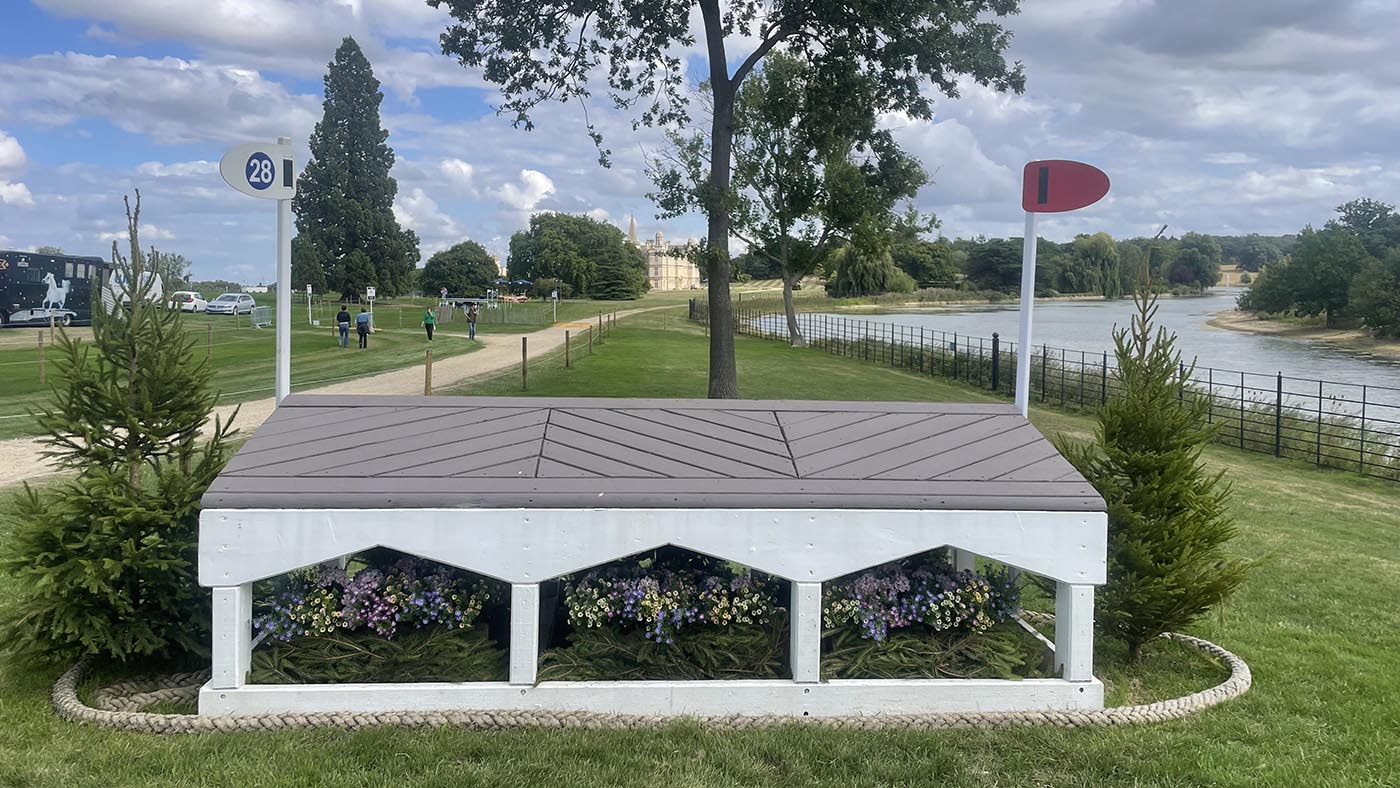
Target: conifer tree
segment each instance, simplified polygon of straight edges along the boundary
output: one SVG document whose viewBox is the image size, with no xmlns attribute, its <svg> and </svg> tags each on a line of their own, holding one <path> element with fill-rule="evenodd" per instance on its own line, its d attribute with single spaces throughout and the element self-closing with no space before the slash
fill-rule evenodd
<svg viewBox="0 0 1400 788">
<path fill-rule="evenodd" d="M 419 254 L 417 235 L 400 227 L 392 211 L 398 184 L 390 174 L 395 158 L 380 120 L 380 106 L 383 96 L 369 62 L 354 39 L 347 36 L 337 50 L 325 77 L 324 115 L 309 138 L 311 157 L 298 182 L 294 205 L 298 232 L 305 247 L 323 249 L 328 263 L 326 283 L 351 299 L 361 295 L 365 284 L 376 284 L 382 295 L 391 296 L 407 291 Z M 347 277 L 346 259 L 356 250 L 366 253 L 374 271 L 368 282 L 361 272 Z"/>
<path fill-rule="evenodd" d="M 207 649 L 209 594 L 198 586 L 196 571 L 199 498 L 226 462 L 231 427 L 209 417 L 218 397 L 210 385 L 205 353 L 196 349 L 200 337 L 184 330 L 182 311 L 164 309 L 150 298 L 153 282 L 147 275 L 149 261 L 139 247 L 140 193 L 133 209 L 128 202 L 129 261 L 113 246 L 113 263 L 130 293 L 129 309 L 109 292 L 96 304 L 92 341 L 77 339 L 65 332 L 58 344 L 57 374 L 50 406 L 34 415 L 46 433 L 44 455 L 77 476 L 48 490 L 26 488 L 19 502 L 18 523 L 0 567 L 16 580 L 19 596 L 0 636 L 6 650 L 49 660 L 93 656 L 123 661 L 151 656 L 175 659 Z"/>
<path fill-rule="evenodd" d="M 1213 429 L 1207 419 L 1210 400 L 1187 388 L 1193 367 L 1183 366 L 1175 335 L 1153 325 L 1158 304 L 1145 271 L 1134 297 L 1138 310 L 1129 328 L 1114 331 L 1117 384 L 1099 414 L 1095 442 L 1086 446 L 1058 440 L 1058 447 L 1105 499 L 1108 510 L 1108 583 L 1098 591 L 1097 620 L 1102 631 L 1126 642 L 1131 660 L 1139 658 L 1144 643 L 1165 632 L 1180 629 L 1221 603 L 1244 579 L 1250 562 L 1228 556 L 1226 546 L 1238 531 L 1227 509 L 1230 493 L 1223 471 L 1211 473 L 1201 460 L 1202 449 L 1211 441 Z"/>
</svg>

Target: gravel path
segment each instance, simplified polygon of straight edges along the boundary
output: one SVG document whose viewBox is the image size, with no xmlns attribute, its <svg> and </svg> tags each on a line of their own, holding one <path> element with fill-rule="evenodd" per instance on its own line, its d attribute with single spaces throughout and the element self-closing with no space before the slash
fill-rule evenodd
<svg viewBox="0 0 1400 788">
<path fill-rule="evenodd" d="M 548 328 L 528 333 L 478 334 L 482 348 L 474 352 L 433 362 L 433 383 L 435 389 L 445 388 L 492 375 L 519 363 L 521 337 L 528 337 L 528 352 L 531 359 L 548 354 L 563 346 L 565 329 L 584 330 L 589 324 L 561 323 Z M 311 389 L 317 394 L 392 395 L 422 394 L 424 379 L 424 364 L 413 366 Z M 0 456 L 10 460 L 0 466 L 0 487 L 55 474 L 57 470 L 39 456 L 44 447 L 39 438 L 19 438 L 0 441 Z M 238 413 L 235 425 L 246 438 L 274 411 L 275 399 L 269 397 L 215 408 L 215 415 L 227 419 L 237 407 Z M 618 319 L 659 307 L 617 312 Z M 440 335 L 466 337 L 466 332 L 439 332 Z"/>
</svg>

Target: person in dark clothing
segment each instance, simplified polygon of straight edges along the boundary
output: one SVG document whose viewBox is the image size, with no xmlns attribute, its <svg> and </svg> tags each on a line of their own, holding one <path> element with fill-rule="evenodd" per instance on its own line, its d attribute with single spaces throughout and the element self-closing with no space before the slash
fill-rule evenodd
<svg viewBox="0 0 1400 788">
<path fill-rule="evenodd" d="M 472 303 L 469 308 L 466 315 L 469 329 L 469 339 L 474 340 L 476 331 L 476 325 L 479 313 L 479 308 L 477 303 Z"/>
<path fill-rule="evenodd" d="M 360 313 L 356 317 L 356 326 L 359 339 L 359 349 L 367 349 L 367 338 L 370 331 L 371 320 L 371 316 L 363 306 Z"/>
<path fill-rule="evenodd" d="M 341 347 L 348 348 L 349 329 L 352 321 L 352 317 L 347 308 L 343 303 L 340 310 L 336 315 L 336 319 L 338 330 L 338 340 Z"/>
</svg>

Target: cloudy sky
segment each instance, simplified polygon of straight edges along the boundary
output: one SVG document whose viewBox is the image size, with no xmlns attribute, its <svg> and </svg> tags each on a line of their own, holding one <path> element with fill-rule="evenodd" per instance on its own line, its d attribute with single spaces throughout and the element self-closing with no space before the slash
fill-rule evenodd
<svg viewBox="0 0 1400 788">
<path fill-rule="evenodd" d="M 122 226 L 120 194 L 139 186 L 145 196 L 143 239 L 194 259 L 196 275 L 254 282 L 273 277 L 274 206 L 236 194 L 221 182 L 214 163 L 231 144 L 289 134 L 302 146 L 320 114 L 321 76 L 342 36 L 354 35 L 368 54 L 386 94 L 382 114 L 397 156 L 398 217 L 421 235 L 425 255 L 468 237 L 499 253 L 534 210 L 584 211 L 622 226 L 635 213 L 645 235 L 659 229 L 676 238 L 702 234 L 699 217 L 659 223 L 646 195 L 643 153 L 658 146 L 655 132 L 638 132 L 601 100 L 589 108 L 615 154 L 613 169 L 599 169 L 577 104 L 546 107 L 532 133 L 513 129 L 492 111 L 498 95 L 477 76 L 439 53 L 437 37 L 449 19 L 420 0 L 0 0 L 0 249 L 57 245 L 72 253 L 103 255 Z M 932 122 L 885 118 L 936 179 L 917 197 L 920 208 L 938 213 L 948 236 L 1020 234 L 1019 170 L 1029 158 L 1076 158 L 1097 164 L 1114 178 L 1111 196 L 1091 209 L 1042 222 L 1042 234 L 1061 241 L 1083 231 L 1107 230 L 1117 236 L 1144 234 L 1167 222 L 1172 232 L 1281 233 L 1324 222 L 1335 206 L 1358 195 L 1400 201 L 1400 59 L 1400 4 L 1389 0 L 1024 0 L 1011 56 L 1027 64 L 1026 95 L 1003 96 L 969 85 L 958 99 L 940 99 Z"/>
</svg>

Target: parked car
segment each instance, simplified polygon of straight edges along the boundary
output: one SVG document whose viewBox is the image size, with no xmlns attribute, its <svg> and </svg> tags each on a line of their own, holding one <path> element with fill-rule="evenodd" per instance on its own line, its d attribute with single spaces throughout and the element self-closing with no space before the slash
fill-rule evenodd
<svg viewBox="0 0 1400 788">
<path fill-rule="evenodd" d="M 245 293 L 226 293 L 207 303 L 206 310 L 208 314 L 250 314 L 257 304 L 252 297 Z"/>
<path fill-rule="evenodd" d="M 167 304 L 168 309 L 179 309 L 186 312 L 206 312 L 209 304 L 199 293 L 191 291 L 178 291 L 172 294 Z"/>
</svg>

